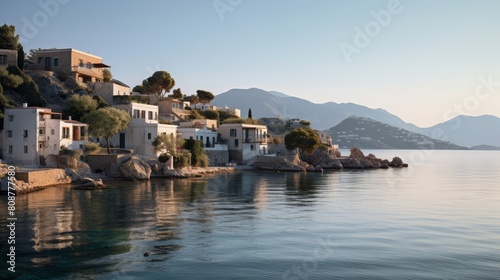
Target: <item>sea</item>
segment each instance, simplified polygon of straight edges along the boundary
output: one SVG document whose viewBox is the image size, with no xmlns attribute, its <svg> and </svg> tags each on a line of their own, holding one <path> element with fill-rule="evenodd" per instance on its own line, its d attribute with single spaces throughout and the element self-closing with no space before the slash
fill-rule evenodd
<svg viewBox="0 0 500 280">
<path fill-rule="evenodd" d="M 8 234 L 7 195 L 0 196 L 1 278 L 9 279 L 278 279 L 500 279 L 500 151 L 364 150 L 365 154 L 372 153 L 381 158 L 401 157 L 410 167 L 359 171 L 349 170 L 318 173 L 297 173 L 247 170 L 189 179 L 153 179 L 149 181 L 108 181 L 108 188 L 99 190 L 75 190 L 70 186 L 56 186 L 15 198 L 15 272 L 8 271 Z"/>
</svg>

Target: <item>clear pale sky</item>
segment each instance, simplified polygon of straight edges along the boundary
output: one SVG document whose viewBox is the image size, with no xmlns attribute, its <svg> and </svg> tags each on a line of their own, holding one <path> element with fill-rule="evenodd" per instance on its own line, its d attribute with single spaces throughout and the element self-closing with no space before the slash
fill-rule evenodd
<svg viewBox="0 0 500 280">
<path fill-rule="evenodd" d="M 104 63 L 110 65 L 114 77 L 133 87 L 157 70 L 169 71 L 185 94 L 193 94 L 199 88 L 218 94 L 233 88 L 258 88 L 278 91 L 318 103 L 333 101 L 338 103 L 351 102 L 374 108 L 383 108 L 407 121 L 423 127 L 439 123 L 459 114 L 478 115 L 488 114 L 500 117 L 500 0 L 461 0 L 403 0 L 343 1 L 243 0 L 109 1 L 49 0 L 31 1 L 3 0 L 0 12 L 0 22 L 15 25 L 17 33 L 21 35 L 25 51 L 35 48 L 74 48 L 103 57 Z M 475 95 L 476 88 L 481 85 L 480 76 L 493 81 L 488 90 L 484 87 Z M 358 50 L 347 58 L 341 47 L 347 44 Z M 390 20 L 381 16 L 380 23 L 376 22 L 371 11 L 384 15 L 390 14 Z M 363 41 L 356 28 L 365 33 L 369 41 Z"/>
</svg>

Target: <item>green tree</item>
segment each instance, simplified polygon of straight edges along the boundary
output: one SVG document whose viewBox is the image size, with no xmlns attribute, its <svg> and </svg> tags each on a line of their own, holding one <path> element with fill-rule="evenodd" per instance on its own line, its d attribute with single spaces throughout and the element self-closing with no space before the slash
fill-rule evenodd
<svg viewBox="0 0 500 280">
<path fill-rule="evenodd" d="M 169 95 L 168 96 L 175 99 L 180 99 L 184 98 L 184 94 L 182 92 L 180 88 L 178 88 L 173 90 L 173 94 Z"/>
<path fill-rule="evenodd" d="M 114 135 L 121 131 L 125 130 L 128 126 L 130 122 L 130 115 L 126 111 L 117 109 L 112 107 L 106 107 L 91 112 L 85 115 L 81 120 L 89 125 L 89 132 L 91 136 L 97 137 L 101 137 L 105 139 L 108 153 L 109 155 L 111 153 L 109 143 L 109 138 Z"/>
<path fill-rule="evenodd" d="M 171 89 L 175 86 L 175 81 L 167 71 L 156 71 L 152 76 L 144 80 L 142 84 L 143 88 L 143 94 L 153 94 L 157 95 L 159 99 L 163 99 L 167 93 L 169 93 Z"/>
<path fill-rule="evenodd" d="M 306 120 L 300 120 L 299 123 L 300 124 L 304 126 L 310 126 L 311 124 L 311 122 Z"/>
<path fill-rule="evenodd" d="M 297 128 L 285 135 L 284 140 L 287 149 L 292 150 L 298 147 L 300 153 L 306 152 L 311 153 L 319 146 L 321 142 L 317 133 L 313 130 L 309 128 L 301 127 L 302 128 Z"/>
<path fill-rule="evenodd" d="M 4 49 L 15 50 L 18 52 L 18 56 L 17 65 L 22 70 L 24 66 L 24 58 L 25 56 L 22 44 L 19 41 L 20 36 L 15 34 L 15 25 L 10 25 L 5 24 L 0 27 L 0 49 Z"/>
<path fill-rule="evenodd" d="M 93 95 L 92 98 L 93 99 L 97 102 L 97 109 L 108 107 L 109 105 L 101 96 L 97 95 Z"/>
<path fill-rule="evenodd" d="M 223 123 L 225 120 L 229 119 L 240 118 L 236 115 L 223 110 L 218 110 L 219 114 L 219 123 Z"/>
<path fill-rule="evenodd" d="M 141 94 L 144 94 L 144 86 L 142 85 L 136 85 L 132 90 L 133 92 L 137 92 Z"/>
<path fill-rule="evenodd" d="M 215 97 L 211 92 L 203 90 L 197 90 L 197 95 L 199 99 L 199 100 L 202 104 L 206 104 L 211 102 Z"/>
<path fill-rule="evenodd" d="M 97 110 L 98 106 L 98 102 L 89 95 L 81 95 L 73 94 L 68 100 L 65 111 L 65 114 L 72 117 L 74 119 L 79 121 L 85 115 L 93 111 Z"/>
<path fill-rule="evenodd" d="M 0 27 L 0 49 L 18 50 L 20 36 L 19 35 L 15 35 L 15 26 L 13 25 L 9 25 L 5 24 L 1 26 Z"/>
<path fill-rule="evenodd" d="M 21 77 L 23 81 L 15 90 L 29 105 L 43 107 L 47 106 L 47 102 L 42 96 L 37 85 L 30 76 L 26 74 L 15 65 L 8 65 L 7 70 L 10 74 Z M 4 84 L 4 90 L 6 87 Z"/>
<path fill-rule="evenodd" d="M 191 96 L 186 96 L 185 95 L 184 100 L 190 102 L 190 104 L 192 104 L 197 105 L 195 104 L 199 103 L 199 99 L 197 95 L 189 95 Z M 192 105 L 191 107 L 193 107 Z"/>
<path fill-rule="evenodd" d="M 24 82 L 23 78 L 19 76 L 11 74 L 8 70 L 4 68 L 0 68 L 0 84 L 6 88 L 13 89 L 17 88 L 20 85 Z"/>
<path fill-rule="evenodd" d="M 176 137 L 170 136 L 166 134 L 159 134 L 152 143 L 153 146 L 155 151 L 164 153 L 167 152 L 168 154 L 173 156 L 177 154 L 177 147 L 183 147 L 184 143 L 184 139 L 180 137 Z"/>
<path fill-rule="evenodd" d="M 112 74 L 110 70 L 108 69 L 103 69 L 102 74 L 103 72 L 103 81 L 106 82 L 111 82 L 112 78 Z"/>
<path fill-rule="evenodd" d="M 252 112 L 251 108 L 249 108 L 247 117 L 248 119 L 252 119 Z"/>
<path fill-rule="evenodd" d="M 219 121 L 219 112 L 214 110 L 204 110 L 199 113 L 207 119 L 215 120 Z"/>
<path fill-rule="evenodd" d="M 205 152 L 202 141 L 198 141 L 193 139 L 186 139 L 185 141 L 184 148 L 191 151 L 191 164 L 194 166 L 199 166 L 204 167 L 208 166 L 208 157 Z"/>
</svg>

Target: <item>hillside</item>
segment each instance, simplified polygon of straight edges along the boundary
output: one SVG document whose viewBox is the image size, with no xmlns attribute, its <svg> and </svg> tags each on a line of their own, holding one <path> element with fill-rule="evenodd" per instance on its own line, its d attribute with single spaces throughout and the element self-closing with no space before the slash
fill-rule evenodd
<svg viewBox="0 0 500 280">
<path fill-rule="evenodd" d="M 368 149 L 458 149 L 468 149 L 451 143 L 430 138 L 430 137 L 399 128 L 371 119 L 359 117 L 349 117 L 336 126 L 327 130 L 327 133 L 332 136 L 334 143 L 339 145 L 340 148 L 345 148 L 356 147 Z"/>
<path fill-rule="evenodd" d="M 317 129 L 326 129 L 336 125 L 350 116 L 354 115 L 371 118 L 391 125 L 407 129 L 414 130 L 419 128 L 408 123 L 382 109 L 373 109 L 363 106 L 351 103 L 344 103 L 340 104 L 332 102 L 321 104 L 316 104 L 306 100 L 295 97 L 288 96 L 283 93 L 272 91 L 270 92 L 255 88 L 248 89 L 233 89 L 215 96 L 215 98 L 212 102 L 214 105 L 240 108 L 242 112 L 246 112 L 251 107 L 254 118 L 270 117 L 293 118 L 303 119 L 311 121 L 313 127 Z"/>
</svg>

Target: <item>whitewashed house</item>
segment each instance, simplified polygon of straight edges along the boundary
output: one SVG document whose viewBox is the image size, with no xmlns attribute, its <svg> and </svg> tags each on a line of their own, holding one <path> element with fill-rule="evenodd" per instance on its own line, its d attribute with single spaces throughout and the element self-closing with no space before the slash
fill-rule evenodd
<svg viewBox="0 0 500 280">
<path fill-rule="evenodd" d="M 9 108 L 5 109 L 4 128 L 2 133 L 3 139 L 3 160 L 10 163 L 22 165 L 40 165 L 40 157 L 52 154 L 58 154 L 62 146 L 64 146 L 69 149 L 81 149 L 83 145 L 88 139 L 88 126 L 83 123 L 71 120 L 63 120 L 61 113 L 52 112 L 52 109 L 37 107 L 29 107 L 24 103 L 23 107 Z"/>
<path fill-rule="evenodd" d="M 267 132 L 267 126 L 262 125 L 236 123 L 234 124 L 222 124 L 217 131 L 221 134 L 221 137 L 227 140 L 230 161 L 240 164 L 246 164 L 249 160 L 255 156 L 269 154 Z"/>
<path fill-rule="evenodd" d="M 228 148 L 227 144 L 218 143 L 218 133 L 215 129 L 217 128 L 217 120 L 201 119 L 196 119 L 186 122 L 181 122 L 179 125 L 178 130 L 184 139 L 188 139 L 200 141 L 203 143 L 204 149 L 209 159 L 209 165 L 214 166 L 226 165 L 229 161 L 229 155 Z"/>
<path fill-rule="evenodd" d="M 177 125 L 161 124 L 158 121 L 158 107 L 159 106 L 139 103 L 129 103 L 131 104 L 113 105 L 113 107 L 126 111 L 132 117 L 128 128 L 124 131 L 117 134 L 110 138 L 110 143 L 114 148 L 131 149 L 137 154 L 155 157 L 159 156 L 160 152 L 155 152 L 152 143 L 159 134 L 166 134 L 174 139 L 177 135 Z"/>
<path fill-rule="evenodd" d="M 131 96 L 131 90 L 129 86 L 117 80 L 114 79 L 110 82 L 96 82 L 91 85 L 93 89 L 95 94 L 101 96 L 109 105 L 114 104 L 114 97 L 127 96 Z"/>
</svg>

